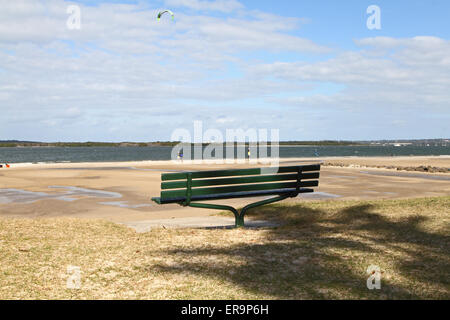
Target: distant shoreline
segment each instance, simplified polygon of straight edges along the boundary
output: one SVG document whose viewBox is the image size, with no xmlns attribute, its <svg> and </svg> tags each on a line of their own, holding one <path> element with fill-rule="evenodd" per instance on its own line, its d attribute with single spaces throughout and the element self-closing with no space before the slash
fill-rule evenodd
<svg viewBox="0 0 450 320">
<path fill-rule="evenodd" d="M 156 142 L 146 143 L 130 143 L 125 143 L 0 143 L 0 147 L 9 148 L 42 148 L 65 147 L 172 147 L 181 143 L 179 142 L 164 142 L 160 143 Z M 371 144 L 338 142 L 334 143 L 330 142 L 304 143 L 294 144 L 296 143 L 285 143 L 281 142 L 278 144 L 262 143 L 258 143 L 259 146 L 267 145 L 289 147 L 304 147 L 327 146 L 369 146 Z M 238 146 L 249 146 L 249 144 L 237 143 L 203 143 L 201 144 L 183 143 L 183 145 L 189 145 L 193 146 L 198 145 L 206 146 L 211 145 L 220 145 L 225 146 L 229 145 Z"/>
<path fill-rule="evenodd" d="M 251 142 L 260 145 L 276 145 L 286 147 L 310 147 L 333 146 L 392 146 L 396 147 L 411 146 L 450 146 L 450 139 L 439 138 L 437 139 L 421 139 L 399 140 L 363 140 L 359 141 L 351 140 L 338 140 L 300 141 L 280 141 L 273 144 L 269 141 L 259 142 Z M 140 142 L 132 142 L 128 141 L 118 142 L 97 142 L 93 141 L 81 142 L 47 142 L 31 141 L 9 140 L 0 140 L 0 148 L 5 147 L 13 148 L 14 147 L 22 148 L 31 147 L 159 147 L 172 147 L 181 143 L 180 141 L 162 141 Z M 201 143 L 183 143 L 185 145 L 201 145 L 205 146 L 210 145 L 220 145 L 225 146 L 229 145 L 240 146 L 250 146 L 249 142 L 205 142 Z"/>
</svg>

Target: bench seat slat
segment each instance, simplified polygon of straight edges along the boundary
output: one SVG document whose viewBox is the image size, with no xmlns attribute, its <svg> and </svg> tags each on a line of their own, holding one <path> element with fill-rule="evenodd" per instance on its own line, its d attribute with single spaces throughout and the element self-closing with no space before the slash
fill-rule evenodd
<svg viewBox="0 0 450 320">
<path fill-rule="evenodd" d="M 260 184 L 255 184 L 232 186 L 223 187 L 203 188 L 195 188 L 190 191 L 192 196 L 213 194 L 228 193 L 246 191 L 250 191 L 267 190 L 276 189 L 297 188 L 297 181 L 293 182 L 272 183 Z M 182 197 L 186 195 L 186 189 L 179 189 L 181 190 L 161 191 L 161 198 L 169 198 Z M 318 186 L 318 180 L 310 180 L 306 181 L 301 181 L 298 187 L 313 187 Z"/>
<path fill-rule="evenodd" d="M 280 181 L 297 180 L 297 173 L 293 174 L 273 175 L 263 175 L 244 177 L 223 178 L 219 179 L 213 179 L 193 180 L 191 184 L 192 187 L 212 186 L 223 185 L 241 184 L 252 183 L 269 182 Z M 168 182 L 161 182 L 161 190 L 183 188 L 187 187 L 187 181 L 170 181 Z M 302 173 L 300 177 L 302 181 L 303 180 L 314 179 L 319 179 L 319 172 L 308 172 L 306 173 Z"/>
<path fill-rule="evenodd" d="M 192 179 L 206 178 L 221 177 L 233 176 L 252 175 L 271 174 L 276 173 L 284 173 L 297 172 L 300 167 L 301 172 L 310 171 L 320 171 L 320 165 L 318 164 L 316 165 L 290 166 L 286 167 L 272 168 L 269 167 L 265 168 L 241 169 L 225 170 L 207 171 L 203 171 L 191 172 L 192 176 Z M 166 173 L 162 174 L 161 179 L 163 181 L 178 180 L 182 180 L 187 178 L 188 172 L 181 172 L 179 173 Z"/>
<path fill-rule="evenodd" d="M 268 190 L 237 192 L 217 194 L 201 195 L 191 197 L 191 201 L 205 201 L 212 200 L 229 199 L 236 198 L 253 197 L 271 195 L 279 195 L 296 193 L 297 191 L 295 188 L 290 188 L 286 189 Z M 179 197 L 167 198 L 153 198 L 151 199 L 159 204 L 178 203 L 182 203 L 187 199 L 184 195 Z M 312 189 L 304 188 L 300 188 L 298 191 L 300 193 L 310 193 L 315 191 Z"/>
</svg>

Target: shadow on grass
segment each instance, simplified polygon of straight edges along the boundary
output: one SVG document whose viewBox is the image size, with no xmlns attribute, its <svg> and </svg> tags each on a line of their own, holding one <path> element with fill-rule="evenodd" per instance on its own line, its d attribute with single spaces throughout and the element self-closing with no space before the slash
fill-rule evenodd
<svg viewBox="0 0 450 320">
<path fill-rule="evenodd" d="M 396 298 L 403 299 L 432 298 L 449 299 L 449 256 L 450 248 L 448 236 L 424 231 L 420 226 L 427 219 L 425 215 L 410 215 L 404 219 L 389 219 L 384 215 L 375 212 L 372 204 L 364 204 L 344 207 L 332 213 L 302 205 L 288 206 L 273 205 L 254 210 L 253 216 L 275 219 L 283 211 L 281 218 L 286 225 L 279 228 L 258 231 L 264 234 L 264 239 L 258 243 L 241 242 L 240 244 L 227 246 L 209 246 L 189 249 L 183 248 L 163 252 L 180 262 L 175 266 L 157 265 L 157 269 L 162 272 L 177 273 L 181 270 L 192 274 L 205 276 L 236 285 L 251 294 L 278 299 L 342 299 L 353 298 L 386 299 Z M 381 290 L 368 290 L 366 285 L 368 276 L 366 272 L 368 265 L 378 265 L 381 269 Z M 244 234 L 247 230 L 239 230 Z"/>
</svg>

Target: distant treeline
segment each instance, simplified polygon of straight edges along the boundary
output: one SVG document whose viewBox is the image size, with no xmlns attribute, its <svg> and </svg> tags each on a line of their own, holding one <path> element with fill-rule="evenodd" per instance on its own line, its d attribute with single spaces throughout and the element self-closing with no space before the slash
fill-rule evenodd
<svg viewBox="0 0 450 320">
<path fill-rule="evenodd" d="M 129 146 L 136 147 L 163 146 L 175 146 L 181 142 L 166 141 L 146 142 L 121 142 L 117 143 L 111 142 L 40 142 L 7 140 L 9 141 L 0 141 L 0 147 L 131 147 Z M 347 141 L 338 141 L 326 140 L 324 141 L 285 141 L 278 143 L 281 145 L 298 145 L 327 146 L 333 145 L 338 146 L 358 145 L 362 145 L 362 143 Z M 233 145 L 241 145 L 245 143 L 235 143 Z M 204 147 L 210 143 L 203 143 Z M 248 146 L 248 143 L 244 144 Z"/>
<path fill-rule="evenodd" d="M 147 142 L 149 143 L 141 142 L 122 142 L 118 143 L 108 142 L 53 142 L 49 143 L 43 142 L 20 142 L 22 141 L 12 142 L 10 141 L 6 142 L 0 141 L 0 147 L 125 147 L 129 146 L 136 147 L 159 146 L 169 146 L 176 145 L 178 142 Z"/>
<path fill-rule="evenodd" d="M 62 142 L 39 142 L 29 141 L 7 140 L 0 140 L 0 147 L 131 147 L 170 146 L 174 146 L 180 143 L 179 141 L 166 141 L 144 142 Z M 413 145 L 424 145 L 431 144 L 448 145 L 450 141 L 449 139 L 424 139 L 422 140 L 389 140 L 367 141 L 356 141 L 334 140 L 310 141 L 282 141 L 278 144 L 282 146 L 291 145 L 318 146 L 351 146 L 374 145 L 378 145 L 391 144 L 395 142 L 408 142 Z M 238 142 L 234 142 L 233 145 L 244 145 L 248 146 L 248 143 Z M 202 143 L 203 147 L 211 143 Z M 222 143 L 214 143 L 218 145 Z M 196 143 L 195 145 L 200 145 Z"/>
<path fill-rule="evenodd" d="M 322 141 L 283 141 L 278 144 L 283 145 L 301 145 L 322 146 L 341 146 L 360 145 L 367 144 L 365 143 L 349 141 L 340 141 L 328 140 L 324 140 Z"/>
</svg>

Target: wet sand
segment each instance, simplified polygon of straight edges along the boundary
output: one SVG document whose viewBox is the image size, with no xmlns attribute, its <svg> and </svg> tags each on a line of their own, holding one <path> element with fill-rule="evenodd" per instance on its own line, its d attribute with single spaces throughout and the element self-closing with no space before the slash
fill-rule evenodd
<svg viewBox="0 0 450 320">
<path fill-rule="evenodd" d="M 0 169 L 0 217 L 21 217 L 28 218 L 65 216 L 87 218 L 102 218 L 119 222 L 210 216 L 218 211 L 185 207 L 181 207 L 175 204 L 159 206 L 149 199 L 160 194 L 160 176 L 162 172 L 193 170 L 207 170 L 234 168 L 257 167 L 262 165 L 248 164 L 175 164 L 169 161 L 143 161 L 138 162 L 88 163 L 28 164 L 13 165 L 9 168 Z M 450 174 L 441 174 L 398 172 L 394 170 L 356 167 L 330 167 L 324 166 L 321 170 L 320 185 L 314 194 L 305 194 L 284 201 L 306 201 L 320 199 L 388 199 L 450 195 Z M 450 156 L 432 157 L 323 158 L 319 160 L 351 164 L 361 166 L 368 165 L 427 166 L 450 167 Z M 317 163 L 319 159 L 281 159 L 279 165 L 287 165 Z M 253 201 L 248 199 L 221 200 L 216 202 L 240 206 Z"/>
</svg>

